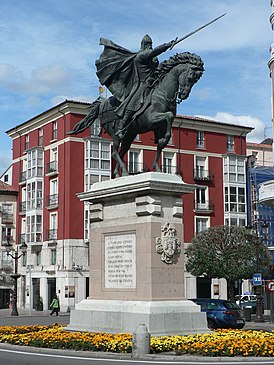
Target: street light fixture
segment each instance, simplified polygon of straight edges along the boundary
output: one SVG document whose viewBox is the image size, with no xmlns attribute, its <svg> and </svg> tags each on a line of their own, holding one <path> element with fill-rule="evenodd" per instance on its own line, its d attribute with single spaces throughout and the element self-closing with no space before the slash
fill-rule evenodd
<svg viewBox="0 0 274 365">
<path fill-rule="evenodd" d="M 14 272 L 15 273 L 10 276 L 14 279 L 14 289 L 12 293 L 12 309 L 11 316 L 18 316 L 17 303 L 17 281 L 21 274 L 18 274 L 18 261 L 20 257 L 26 254 L 28 245 L 24 241 L 19 247 L 21 251 L 21 254 L 19 254 L 18 245 L 15 250 L 14 255 L 11 252 L 13 246 L 10 242 L 10 236 L 7 236 L 7 241 L 5 245 L 4 244 L 7 255 L 11 257 L 14 261 L 15 262 L 14 267 Z"/>
<path fill-rule="evenodd" d="M 255 322 L 264 322 L 263 311 L 262 290 L 262 282 L 260 285 L 256 285 L 255 287 L 256 301 L 256 313 Z M 258 224 L 259 222 L 255 222 L 254 226 L 250 224 L 244 228 L 248 229 L 247 230 L 249 235 L 251 236 L 255 233 L 258 238 L 259 234 L 258 229 Z M 260 271 L 260 264 L 259 245 L 259 241 L 257 241 L 256 248 L 256 271 L 259 275 Z M 269 227 L 268 223 L 265 221 L 261 223 L 260 224 L 260 226 L 263 237 L 262 240 L 265 240 L 268 232 L 268 227 Z"/>
</svg>

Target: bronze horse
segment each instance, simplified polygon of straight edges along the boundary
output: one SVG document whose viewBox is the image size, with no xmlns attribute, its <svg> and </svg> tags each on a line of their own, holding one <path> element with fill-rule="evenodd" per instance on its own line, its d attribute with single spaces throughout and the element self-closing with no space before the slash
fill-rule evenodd
<svg viewBox="0 0 274 365">
<path fill-rule="evenodd" d="M 123 159 L 137 135 L 145 133 L 149 131 L 154 131 L 155 141 L 157 144 L 157 151 L 152 168 L 156 171 L 161 171 L 158 162 L 161 152 L 169 142 L 172 132 L 172 125 L 176 112 L 176 104 L 188 98 L 193 85 L 199 80 L 204 71 L 203 62 L 199 56 L 188 52 L 184 52 L 175 55 L 160 64 L 157 71 L 157 78 L 149 96 L 150 99 L 147 107 L 139 110 L 130 123 L 123 139 L 121 141 L 115 134 L 119 125 L 117 116 L 114 111 L 120 103 L 114 96 L 107 99 L 98 98 L 95 102 L 91 104 L 89 113 L 84 119 L 77 123 L 69 134 L 76 134 L 81 132 L 87 128 L 98 118 L 102 127 L 111 137 L 113 141 L 113 149 L 112 156 L 117 161 L 113 176 L 118 177 L 120 167 L 122 176 L 128 175 Z"/>
</svg>

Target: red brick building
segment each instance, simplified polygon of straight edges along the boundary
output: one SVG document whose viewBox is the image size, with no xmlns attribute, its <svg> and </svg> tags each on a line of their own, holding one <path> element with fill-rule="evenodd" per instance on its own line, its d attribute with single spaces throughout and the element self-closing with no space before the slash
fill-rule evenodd
<svg viewBox="0 0 274 365">
<path fill-rule="evenodd" d="M 67 135 L 74 125 L 88 113 L 89 104 L 67 100 L 6 132 L 13 139 L 13 187 L 19 191 L 16 242 L 20 243 L 24 239 L 28 246 L 28 253 L 21 262 L 20 272 L 23 276 L 20 284 L 30 296 L 20 298 L 21 304 L 34 307 L 39 296 L 43 298 L 44 308 L 48 308 L 52 296 L 55 291 L 59 294 L 62 310 L 67 310 L 88 295 L 88 266 L 89 208 L 78 200 L 77 193 L 89 190 L 93 183 L 111 178 L 113 163 L 111 156 L 111 140 L 104 132 L 99 136 L 100 128 L 96 123 L 84 132 L 75 136 Z M 173 125 L 173 134 L 170 143 L 164 150 L 161 157 L 162 172 L 180 174 L 186 183 L 197 184 L 195 193 L 184 196 L 184 240 L 187 245 L 196 233 L 210 226 L 226 224 L 246 225 L 246 182 L 245 169 L 246 147 L 246 135 L 252 128 L 223 123 L 199 118 L 178 115 Z M 127 162 L 130 173 L 150 172 L 156 149 L 152 132 L 137 137 L 127 156 Z M 199 296 L 213 290 L 214 285 L 201 278 L 197 279 L 187 275 L 187 297 Z M 226 287 L 218 282 L 220 293 L 226 296 Z"/>
</svg>

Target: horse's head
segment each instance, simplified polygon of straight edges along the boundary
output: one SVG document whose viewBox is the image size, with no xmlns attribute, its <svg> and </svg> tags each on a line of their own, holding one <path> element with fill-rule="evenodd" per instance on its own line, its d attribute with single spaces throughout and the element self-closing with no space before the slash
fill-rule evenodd
<svg viewBox="0 0 274 365">
<path fill-rule="evenodd" d="M 199 80 L 202 75 L 204 70 L 203 65 L 203 63 L 200 57 L 196 55 L 192 54 L 187 54 L 191 56 L 190 58 L 191 62 L 187 63 L 182 63 L 180 67 L 181 71 L 181 72 L 178 79 L 179 83 L 179 90 L 177 96 L 179 102 L 183 100 L 187 99 L 194 84 Z"/>
</svg>

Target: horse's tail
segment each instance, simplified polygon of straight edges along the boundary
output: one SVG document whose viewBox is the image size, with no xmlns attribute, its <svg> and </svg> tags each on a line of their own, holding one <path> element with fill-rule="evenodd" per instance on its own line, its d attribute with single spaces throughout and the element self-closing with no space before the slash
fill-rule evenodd
<svg viewBox="0 0 274 365">
<path fill-rule="evenodd" d="M 91 105 L 89 114 L 83 119 L 76 124 L 75 125 L 71 131 L 67 132 L 67 134 L 77 134 L 84 131 L 86 129 L 92 125 L 92 124 L 97 118 L 99 114 L 99 109 L 102 102 L 102 100 L 100 97 L 94 101 Z"/>
</svg>

